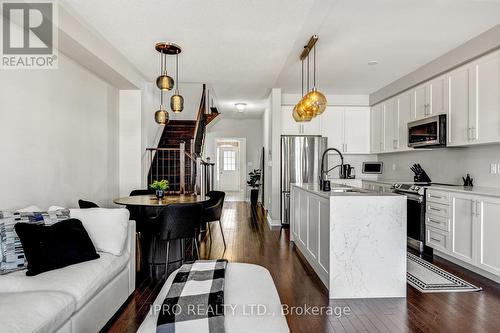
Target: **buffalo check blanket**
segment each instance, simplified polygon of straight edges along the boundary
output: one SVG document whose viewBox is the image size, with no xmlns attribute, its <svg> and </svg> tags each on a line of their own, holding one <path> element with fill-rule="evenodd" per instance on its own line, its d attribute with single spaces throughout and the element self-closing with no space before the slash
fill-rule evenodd
<svg viewBox="0 0 500 333">
<path fill-rule="evenodd" d="M 159 312 L 157 323 L 157 333 L 180 333 L 184 332 L 209 333 L 224 333 L 224 282 L 227 260 L 199 260 L 192 263 L 187 263 L 181 266 L 175 277 Z"/>
</svg>

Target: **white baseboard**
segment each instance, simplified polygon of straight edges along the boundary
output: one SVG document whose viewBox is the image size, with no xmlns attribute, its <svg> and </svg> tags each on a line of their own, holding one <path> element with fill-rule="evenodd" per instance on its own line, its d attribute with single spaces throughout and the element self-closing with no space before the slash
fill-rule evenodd
<svg viewBox="0 0 500 333">
<path fill-rule="evenodd" d="M 483 276 L 497 283 L 500 283 L 500 277 L 495 275 L 480 268 L 474 266 L 455 258 L 451 256 L 436 250 L 434 250 L 434 255 L 435 255 L 442 258 L 447 260 L 455 264 L 463 267 L 475 273 Z"/>
<path fill-rule="evenodd" d="M 281 227 L 281 220 L 278 219 L 274 220 L 271 217 L 268 211 L 266 211 L 266 213 L 267 221 L 270 227 Z"/>
</svg>

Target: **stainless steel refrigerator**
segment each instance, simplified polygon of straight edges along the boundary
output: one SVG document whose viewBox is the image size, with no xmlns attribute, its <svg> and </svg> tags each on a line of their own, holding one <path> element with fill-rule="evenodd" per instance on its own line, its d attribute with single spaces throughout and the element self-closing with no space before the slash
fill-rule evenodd
<svg viewBox="0 0 500 333">
<path fill-rule="evenodd" d="M 320 136 L 314 136 L 281 136 L 281 218 L 282 224 L 286 225 L 290 223 L 290 184 L 295 183 L 318 183 L 320 175 L 320 167 L 322 154 L 327 148 L 327 138 Z"/>
</svg>

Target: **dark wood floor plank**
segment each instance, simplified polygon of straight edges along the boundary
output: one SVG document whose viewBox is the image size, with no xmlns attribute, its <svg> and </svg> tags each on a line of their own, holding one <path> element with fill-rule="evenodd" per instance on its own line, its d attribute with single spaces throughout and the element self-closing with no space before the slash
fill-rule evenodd
<svg viewBox="0 0 500 333">
<path fill-rule="evenodd" d="M 440 258 L 436 258 L 432 261 L 440 267 L 484 289 L 480 293 L 448 293 L 422 294 L 412 287 L 407 287 L 407 299 L 374 299 L 328 300 L 328 292 L 317 276 L 298 251 L 289 241 L 289 231 L 285 229 L 268 227 L 264 211 L 251 209 L 249 203 L 239 202 L 226 202 L 223 213 L 222 222 L 227 248 L 224 252 L 221 234 L 217 223 L 211 223 L 212 243 L 207 235 L 200 245 L 200 257 L 208 259 L 225 258 L 232 262 L 242 262 L 258 264 L 268 269 L 273 277 L 282 303 L 291 306 L 348 306 L 351 310 L 351 314 L 338 317 L 334 315 L 308 316 L 292 314 L 286 317 L 292 333 L 333 332 L 418 332 L 498 332 L 500 325 L 500 285 Z M 144 281 L 136 290 L 127 303 L 103 331 L 115 333 L 135 333 L 161 288 L 162 284 L 158 282 Z"/>
</svg>

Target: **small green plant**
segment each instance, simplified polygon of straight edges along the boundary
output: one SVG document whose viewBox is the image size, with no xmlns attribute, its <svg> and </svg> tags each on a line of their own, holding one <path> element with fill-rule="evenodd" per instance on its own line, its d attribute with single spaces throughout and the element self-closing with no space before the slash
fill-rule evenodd
<svg viewBox="0 0 500 333">
<path fill-rule="evenodd" d="M 260 185 L 261 174 L 261 170 L 259 169 L 255 169 L 249 173 L 249 179 L 247 182 L 248 186 L 249 186 L 253 189 L 257 189 Z"/>
<path fill-rule="evenodd" d="M 168 181 L 163 179 L 164 180 L 157 181 L 159 180 L 155 180 L 151 185 L 150 183 L 150 188 L 154 190 L 158 190 L 165 191 L 169 188 L 169 183 Z"/>
</svg>

